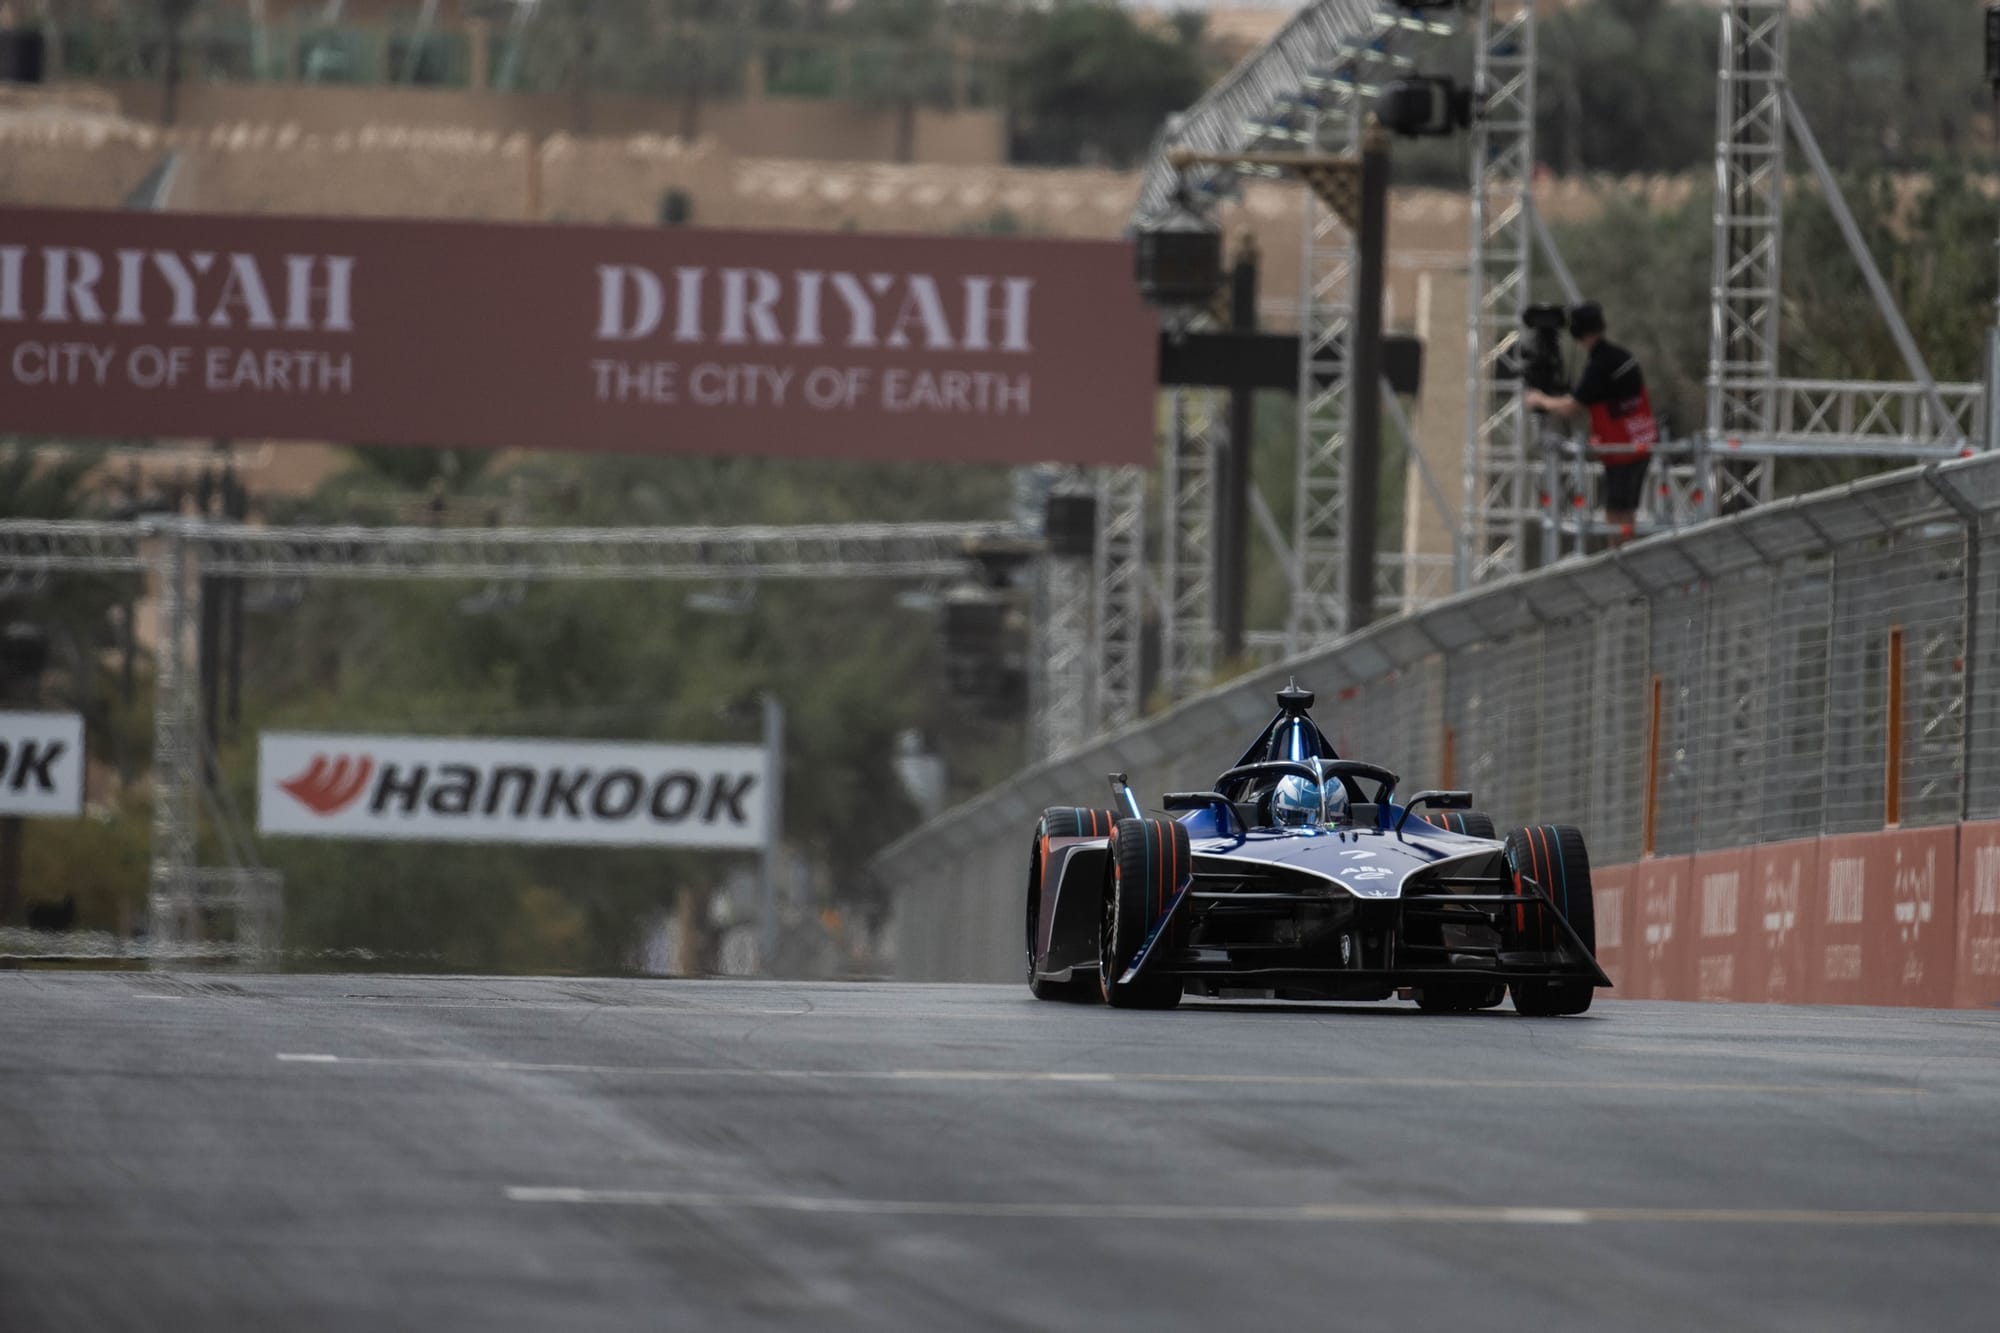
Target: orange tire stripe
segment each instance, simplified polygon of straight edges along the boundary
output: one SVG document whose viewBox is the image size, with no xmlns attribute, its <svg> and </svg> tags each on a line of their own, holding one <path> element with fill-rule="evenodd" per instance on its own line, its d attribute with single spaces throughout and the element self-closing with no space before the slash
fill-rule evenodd
<svg viewBox="0 0 2000 1333">
<path fill-rule="evenodd" d="M 1554 948 L 1556 932 L 1552 914 L 1555 910 L 1552 890 L 1555 886 L 1557 851 L 1552 840 L 1552 826 L 1539 826 L 1543 847 L 1543 872 L 1541 878 L 1543 895 L 1549 902 L 1542 915 L 1544 947 Z"/>
</svg>

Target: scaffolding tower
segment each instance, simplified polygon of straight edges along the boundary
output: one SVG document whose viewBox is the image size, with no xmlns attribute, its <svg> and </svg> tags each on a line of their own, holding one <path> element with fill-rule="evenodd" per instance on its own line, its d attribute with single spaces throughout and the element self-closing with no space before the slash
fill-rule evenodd
<svg viewBox="0 0 2000 1333">
<path fill-rule="evenodd" d="M 1354 234 L 1336 212 L 1310 189 L 1302 190 L 1297 429 L 1289 581 L 1292 593 L 1286 629 L 1288 650 L 1295 654 L 1339 635 L 1346 615 L 1341 572 L 1345 560 L 1348 441 L 1351 427 L 1350 398 L 1345 375 L 1332 375 L 1323 382 L 1314 374 L 1315 363 L 1337 357 L 1341 366 L 1352 365 L 1353 295 L 1356 275 Z M 1360 93 L 1361 56 L 1357 54 L 1327 77 L 1315 75 L 1307 78 L 1306 144 L 1315 151 L 1350 153 L 1357 149 L 1367 100 Z"/>
<path fill-rule="evenodd" d="M 1958 456 L 1985 442 L 1982 384 L 1940 383 L 1933 377 L 1865 242 L 1788 82 L 1790 4 L 1785 0 L 1726 0 L 1720 7 L 1720 61 L 1717 74 L 1714 234 L 1704 492 L 1709 513 L 1766 503 L 1778 493 L 1775 476 L 1782 460 L 1862 458 L 1911 463 Z M 1781 362 L 1782 259 L 1788 146 L 1796 146 L 1818 184 L 1910 377 L 1901 382 L 1786 379 Z"/>
<path fill-rule="evenodd" d="M 1534 223 L 1530 193 L 1534 163 L 1535 59 L 1535 0 L 1480 0 L 1475 27 L 1474 118 L 1471 149 L 1467 420 L 1462 500 L 1464 581 L 1481 582 L 1516 574 L 1528 566 L 1530 525 L 1540 525 L 1543 467 L 1519 378 L 1510 371 L 1524 332 L 1522 317 L 1531 300 Z"/>
<path fill-rule="evenodd" d="M 1140 718 L 1143 702 L 1141 663 L 1143 621 L 1145 468 L 1129 466 L 1102 470 L 1097 477 L 1098 521 L 1093 562 L 1093 586 L 1098 598 L 1091 623 L 1094 695 L 1090 731 L 1119 728 Z"/>
<path fill-rule="evenodd" d="M 1214 566 L 1214 486 L 1217 454 L 1229 447 L 1225 392 L 1202 388 L 1174 388 L 1168 395 L 1170 407 L 1163 476 L 1164 530 L 1170 535 L 1162 555 L 1163 600 L 1160 623 L 1162 682 L 1170 698 L 1181 698 L 1206 686 L 1216 667 L 1216 622 Z"/>
</svg>

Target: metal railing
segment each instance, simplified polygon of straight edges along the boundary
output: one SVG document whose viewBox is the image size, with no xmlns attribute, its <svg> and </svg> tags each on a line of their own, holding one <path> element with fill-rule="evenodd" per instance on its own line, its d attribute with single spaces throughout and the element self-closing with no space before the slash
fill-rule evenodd
<svg viewBox="0 0 2000 1333">
<path fill-rule="evenodd" d="M 896 892 L 898 972 L 927 979 L 1009 980 L 1021 970 L 1021 897 L 1031 824 L 1043 807 L 1103 801 L 1107 772 L 1128 771 L 1141 793 L 1205 786 L 1273 710 L 1272 691 L 1291 675 L 1320 694 L 1316 715 L 1339 749 L 1396 768 L 1405 788 L 1466 786 L 1502 827 L 1531 820 L 1574 823 L 1586 831 L 1593 860 L 1606 864 L 1814 836 L 2000 815 L 2000 456 L 1986 455 L 1886 475 L 1637 542 L 1620 550 L 1517 577 L 1372 626 L 1323 651 L 1262 669 L 1019 776 L 914 831 L 879 853 L 875 869 Z"/>
</svg>

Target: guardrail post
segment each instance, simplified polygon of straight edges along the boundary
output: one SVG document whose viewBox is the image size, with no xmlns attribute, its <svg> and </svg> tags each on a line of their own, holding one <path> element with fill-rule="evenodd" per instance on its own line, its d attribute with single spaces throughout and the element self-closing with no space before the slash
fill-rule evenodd
<svg viewBox="0 0 2000 1333">
<path fill-rule="evenodd" d="M 1889 627 L 1886 670 L 1885 779 L 1885 827 L 1895 828 L 1900 821 L 1901 771 L 1903 720 L 1903 628 L 1898 624 Z"/>
<path fill-rule="evenodd" d="M 1646 753 L 1647 761 L 1642 824 L 1642 857 L 1651 858 L 1655 850 L 1662 720 L 1663 674 L 1656 673 L 1651 677 L 1649 727 Z"/>
</svg>

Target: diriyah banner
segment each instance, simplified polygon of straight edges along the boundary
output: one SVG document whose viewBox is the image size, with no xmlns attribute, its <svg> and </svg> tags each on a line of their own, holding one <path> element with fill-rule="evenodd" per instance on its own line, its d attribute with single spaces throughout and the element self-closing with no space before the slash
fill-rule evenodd
<svg viewBox="0 0 2000 1333">
<path fill-rule="evenodd" d="M 84 735 L 81 715 L 71 713 L 0 711 L 0 816 L 75 816 L 81 813 L 84 794 Z"/>
<path fill-rule="evenodd" d="M 195 436 L 471 447 L 952 462 L 1138 464 L 1152 457 L 1157 325 L 1135 291 L 1131 247 L 1124 242 L 256 217 L 0 208 L 0 383 L 8 431 L 79 436 Z"/>
<path fill-rule="evenodd" d="M 351 839 L 741 849 L 761 849 L 768 833 L 768 764 L 762 747 L 511 739 L 459 739 L 265 732 L 259 746 L 258 823 L 261 834 Z"/>
</svg>

